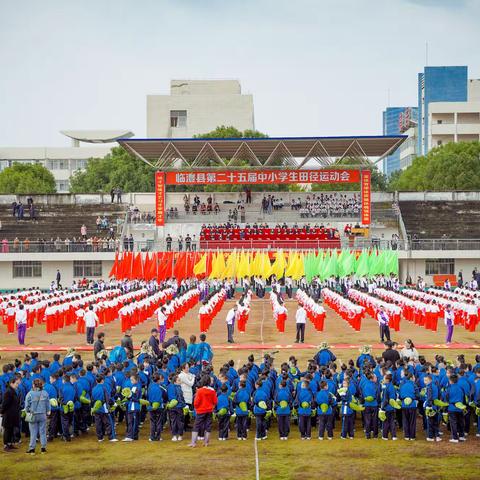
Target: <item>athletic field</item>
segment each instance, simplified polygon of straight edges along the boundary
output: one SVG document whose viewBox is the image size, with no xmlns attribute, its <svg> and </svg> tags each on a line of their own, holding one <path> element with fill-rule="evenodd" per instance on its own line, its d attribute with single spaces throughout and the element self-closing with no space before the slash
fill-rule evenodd
<svg viewBox="0 0 480 480">
<path fill-rule="evenodd" d="M 140 432 L 140 441 L 132 443 L 98 443 L 92 429 L 86 436 L 75 439 L 69 445 L 57 440 L 48 445 L 48 455 L 25 456 L 25 444 L 15 453 L 1 454 L 0 459 L 0 479 L 84 479 L 108 477 L 112 479 L 169 478 L 238 479 L 312 479 L 327 475 L 329 479 L 359 478 L 382 479 L 386 477 L 401 479 L 477 479 L 480 466 L 480 438 L 470 436 L 464 444 L 427 443 L 420 427 L 417 442 L 405 442 L 400 433 L 398 441 L 364 440 L 360 422 L 356 426 L 356 439 L 341 441 L 337 424 L 334 440 L 319 442 L 313 430 L 311 441 L 301 441 L 295 424 L 288 442 L 279 442 L 275 422 L 267 440 L 256 443 L 250 430 L 248 442 L 237 442 L 233 431 L 229 442 L 218 442 L 214 431 L 210 447 L 199 446 L 194 450 L 187 448 L 188 432 L 181 443 L 171 443 L 168 431 L 164 433 L 162 443 L 148 443 L 149 426 L 147 421 Z M 232 302 L 228 302 L 213 322 L 207 336 L 215 351 L 214 363 L 216 372 L 224 361 L 232 359 L 240 366 L 252 352 L 259 361 L 263 352 L 279 351 L 275 356 L 277 366 L 293 354 L 298 358 L 300 367 L 317 352 L 316 345 L 325 340 L 339 348 L 333 348 L 339 363 L 358 356 L 358 345 L 379 343 L 377 323 L 368 316 L 363 320 L 361 332 L 355 332 L 343 319 L 328 309 L 324 332 L 317 332 L 307 323 L 306 342 L 303 346 L 294 345 L 296 301 L 287 301 L 289 316 L 285 334 L 276 332 L 269 301 L 254 299 L 246 333 L 235 335 L 236 344 L 232 346 L 226 343 L 225 315 Z M 441 353 L 453 361 L 458 353 L 465 353 L 468 361 L 473 361 L 475 354 L 480 353 L 479 335 L 457 327 L 453 339 L 462 344 L 444 348 L 444 326 L 439 323 L 439 333 L 427 331 L 402 319 L 400 333 L 392 332 L 392 338 L 400 343 L 410 337 L 418 347 L 425 345 L 431 348 L 421 349 L 420 353 L 433 360 L 434 353 Z M 65 346 L 85 347 L 85 337 L 76 334 L 72 326 L 47 337 L 42 326 L 37 325 L 27 332 L 27 352 L 38 346 L 44 349 Z M 175 325 L 186 340 L 193 333 L 198 335 L 197 307 Z M 136 346 L 148 338 L 156 320 L 152 319 L 133 329 L 133 339 Z M 106 344 L 112 347 L 122 337 L 118 320 L 100 329 L 106 333 Z M 6 335 L 4 329 L 0 338 L 0 347 L 13 347 L 17 344 L 15 335 Z M 1 351 L 0 364 L 24 356 L 20 351 Z M 85 361 L 92 359 L 92 352 L 81 352 Z M 123 438 L 123 424 L 118 427 L 118 438 Z M 374 351 L 374 355 L 382 352 L 379 345 Z M 51 358 L 53 351 L 40 354 Z M 446 441 L 449 436 L 444 427 Z"/>
</svg>

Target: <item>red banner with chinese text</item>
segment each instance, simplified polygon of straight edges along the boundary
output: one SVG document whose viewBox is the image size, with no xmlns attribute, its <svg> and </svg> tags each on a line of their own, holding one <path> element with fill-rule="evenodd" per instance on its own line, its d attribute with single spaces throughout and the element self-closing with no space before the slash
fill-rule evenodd
<svg viewBox="0 0 480 480">
<path fill-rule="evenodd" d="M 302 183 L 355 183 L 360 182 L 360 171 L 344 169 L 318 170 L 257 170 L 207 171 L 166 172 L 166 185 L 192 185 L 215 184 L 279 184 Z"/>
<path fill-rule="evenodd" d="M 361 198 L 362 202 L 361 219 L 361 223 L 364 225 L 370 225 L 371 221 L 371 172 L 368 170 L 361 170 Z"/>
<path fill-rule="evenodd" d="M 165 174 L 162 172 L 156 172 L 155 184 L 156 198 L 156 226 L 164 226 L 165 222 Z"/>
</svg>

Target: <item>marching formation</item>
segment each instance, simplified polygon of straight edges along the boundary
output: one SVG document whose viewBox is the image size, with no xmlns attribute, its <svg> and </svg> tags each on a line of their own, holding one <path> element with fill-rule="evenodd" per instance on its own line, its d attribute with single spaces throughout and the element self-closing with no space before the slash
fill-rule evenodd
<svg viewBox="0 0 480 480">
<path fill-rule="evenodd" d="M 352 439 L 361 432 L 367 439 L 378 438 L 396 440 L 401 428 L 405 440 L 417 440 L 417 428 L 424 430 L 427 441 L 440 441 L 449 430 L 451 443 L 464 442 L 475 422 L 477 426 L 476 436 L 480 436 L 480 355 L 476 356 L 476 365 L 466 363 L 464 355 L 459 355 L 452 363 L 439 354 L 429 361 L 417 354 L 412 343 L 399 353 L 390 341 L 381 356 L 374 357 L 369 346 L 363 346 L 360 356 L 341 364 L 324 341 L 315 356 L 301 370 L 295 357 L 276 365 L 275 352 L 265 354 L 260 365 L 251 354 L 240 368 L 235 369 L 233 359 L 214 372 L 213 352 L 203 333 L 198 344 L 194 336 L 186 350 L 184 340 L 176 333 L 156 352 L 145 342 L 137 356 L 120 346 L 108 353 L 102 349 L 91 363 L 71 349 L 63 359 L 57 353 L 51 358 L 41 358 L 35 351 L 12 364 L 5 364 L 0 375 L 5 451 L 12 451 L 23 433 L 30 433 L 29 453 L 34 453 L 38 435 L 44 454 L 48 443 L 60 438 L 67 442 L 81 435 L 90 435 L 93 427 L 97 441 L 118 441 L 119 425 L 124 424 L 124 442 L 137 441 L 142 435 L 150 441 L 159 441 L 168 429 L 174 442 L 181 442 L 186 431 L 192 427 L 191 448 L 200 440 L 209 445 L 213 421 L 218 421 L 218 437 L 221 442 L 235 435 L 238 440 L 246 440 L 255 422 L 255 439 L 266 440 L 276 428 L 281 440 L 287 440 L 296 424 L 301 440 L 310 440 L 315 434 L 319 440 L 332 440 L 336 434 L 342 439 Z M 18 415 L 13 414 L 18 404 Z"/>
</svg>

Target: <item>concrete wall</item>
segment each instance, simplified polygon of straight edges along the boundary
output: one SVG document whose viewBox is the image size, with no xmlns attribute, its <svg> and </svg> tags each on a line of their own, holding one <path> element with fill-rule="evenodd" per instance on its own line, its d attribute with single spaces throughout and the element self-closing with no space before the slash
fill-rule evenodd
<svg viewBox="0 0 480 480">
<path fill-rule="evenodd" d="M 62 279 L 61 281 L 64 286 L 71 286 L 72 280 L 79 280 L 73 276 L 73 264 L 74 260 L 98 260 L 102 261 L 102 278 L 107 278 L 113 264 L 114 258 L 114 253 L 76 253 L 74 254 L 1 254 L 0 259 L 0 290 L 35 287 L 46 288 L 50 286 L 51 281 L 55 280 L 57 268 L 61 271 Z M 42 277 L 22 278 L 14 278 L 12 261 L 41 261 L 42 265 Z"/>
</svg>

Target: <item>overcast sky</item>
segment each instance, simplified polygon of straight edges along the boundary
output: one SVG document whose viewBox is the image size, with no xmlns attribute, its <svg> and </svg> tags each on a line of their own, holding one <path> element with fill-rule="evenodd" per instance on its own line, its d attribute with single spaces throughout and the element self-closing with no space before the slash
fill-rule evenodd
<svg viewBox="0 0 480 480">
<path fill-rule="evenodd" d="M 58 133 L 60 129 L 127 128 L 142 138 L 146 132 L 146 94 L 168 94 L 170 79 L 236 78 L 241 81 L 243 92 L 254 94 L 256 128 L 272 136 L 381 134 L 381 114 L 390 96 L 390 106 L 416 105 L 417 74 L 425 65 L 425 41 L 429 44 L 429 65 L 468 65 L 470 78 L 480 78 L 480 0 L 84 0 L 75 2 L 63 0 L 0 0 L 0 146 L 68 146 L 70 140 Z"/>
</svg>

